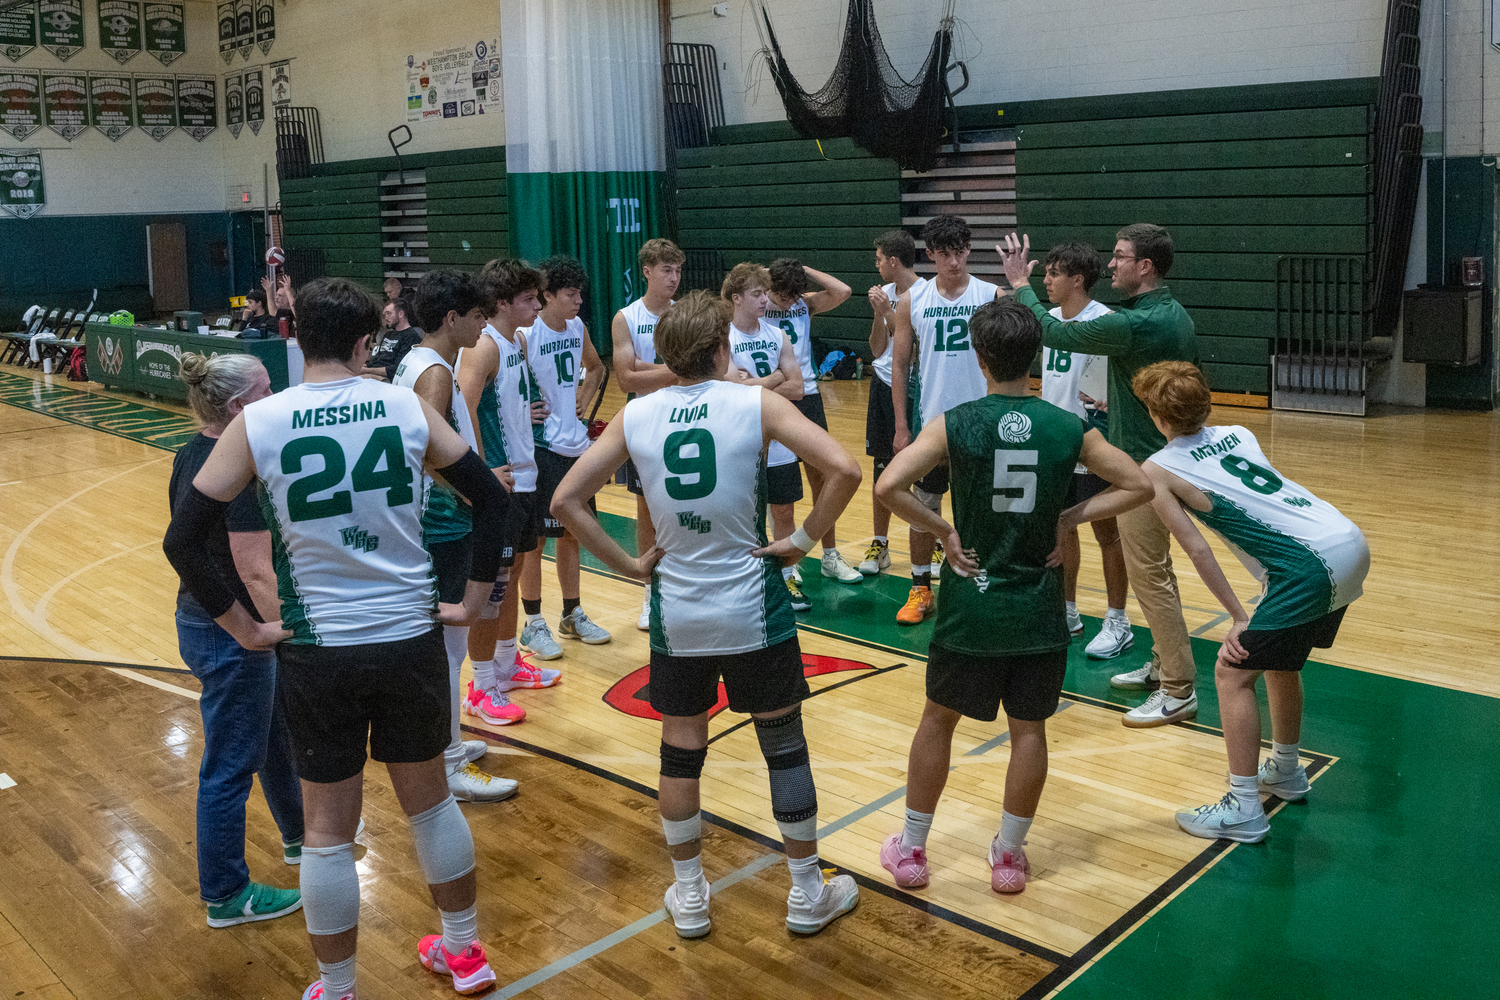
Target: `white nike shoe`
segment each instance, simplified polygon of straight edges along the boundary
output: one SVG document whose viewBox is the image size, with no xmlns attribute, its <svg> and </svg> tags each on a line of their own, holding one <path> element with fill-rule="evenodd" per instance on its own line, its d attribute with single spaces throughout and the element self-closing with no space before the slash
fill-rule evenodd
<svg viewBox="0 0 1500 1000">
<path fill-rule="evenodd" d="M 1106 617 L 1100 631 L 1088 644 L 1085 649 L 1086 657 L 1093 659 L 1107 659 L 1114 658 L 1133 647 L 1133 632 L 1127 618 Z"/>
<path fill-rule="evenodd" d="M 857 584 L 862 582 L 864 578 L 863 574 L 857 569 L 849 565 L 838 550 L 824 551 L 821 560 L 821 570 L 822 576 L 835 579 L 842 583 L 849 584 Z"/>
<path fill-rule="evenodd" d="M 804 891 L 794 884 L 789 894 L 786 927 L 792 932 L 802 934 L 815 934 L 839 917 L 853 910 L 858 901 L 858 887 L 851 875 L 841 874 L 824 881 L 822 895 L 816 900 L 809 900 Z"/>
<path fill-rule="evenodd" d="M 1126 690 L 1147 690 L 1159 687 L 1160 683 L 1160 673 L 1159 666 L 1154 658 L 1140 668 L 1114 675 L 1110 679 L 1110 687 Z"/>
<path fill-rule="evenodd" d="M 1210 840 L 1227 839 L 1244 843 L 1256 843 L 1264 839 L 1269 830 L 1269 821 L 1263 809 L 1258 805 L 1250 815 L 1242 813 L 1232 793 L 1227 793 L 1218 802 L 1179 812 L 1175 815 L 1179 826 L 1188 834 Z"/>
<path fill-rule="evenodd" d="M 1301 801 L 1311 789 L 1304 766 L 1299 763 L 1292 772 L 1280 770 L 1274 758 L 1266 759 L 1259 769 L 1257 780 L 1258 790 L 1286 801 Z"/>
<path fill-rule="evenodd" d="M 1172 696 L 1163 689 L 1159 688 L 1148 697 L 1146 702 L 1124 714 L 1122 724 L 1129 728 L 1148 728 L 1162 726 L 1195 718 L 1198 707 L 1195 691 L 1183 700 Z"/>
<path fill-rule="evenodd" d="M 447 778 L 450 791 L 456 800 L 472 802 L 494 802 L 503 800 L 515 794 L 519 784 L 514 780 L 491 775 L 481 771 L 475 764 L 468 763 L 458 770 L 449 774 Z"/>
<path fill-rule="evenodd" d="M 462 744 L 466 763 L 472 763 L 484 757 L 489 751 L 489 744 L 483 740 L 463 740 Z"/>
</svg>

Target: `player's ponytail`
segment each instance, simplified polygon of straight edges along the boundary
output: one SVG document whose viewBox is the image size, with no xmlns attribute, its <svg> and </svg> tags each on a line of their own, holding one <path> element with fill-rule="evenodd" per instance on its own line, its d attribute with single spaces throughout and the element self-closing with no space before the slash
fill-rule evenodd
<svg viewBox="0 0 1500 1000">
<path fill-rule="evenodd" d="M 192 353 L 183 353 L 180 364 L 180 377 L 188 387 L 188 402 L 198 420 L 206 430 L 221 431 L 236 414 L 229 408 L 232 401 L 245 395 L 252 387 L 258 374 L 264 371 L 262 363 L 254 356 L 247 354 L 223 354 L 210 357 Z"/>
</svg>

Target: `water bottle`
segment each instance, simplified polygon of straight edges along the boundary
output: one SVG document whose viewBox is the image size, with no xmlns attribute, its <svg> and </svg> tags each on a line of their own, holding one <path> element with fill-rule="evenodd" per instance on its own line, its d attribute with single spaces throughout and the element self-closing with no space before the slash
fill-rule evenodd
<svg viewBox="0 0 1500 1000">
<path fill-rule="evenodd" d="M 856 381 L 863 381 L 863 360 L 862 357 L 857 359 L 856 370 Z"/>
</svg>

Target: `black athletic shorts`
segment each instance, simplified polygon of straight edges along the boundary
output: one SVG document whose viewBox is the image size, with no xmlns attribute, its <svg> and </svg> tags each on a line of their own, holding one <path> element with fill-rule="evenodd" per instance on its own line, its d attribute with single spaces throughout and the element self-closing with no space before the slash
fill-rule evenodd
<svg viewBox="0 0 1500 1000">
<path fill-rule="evenodd" d="M 878 462 L 889 463 L 894 455 L 893 444 L 895 427 L 892 388 L 877 375 L 870 377 L 869 399 L 867 408 L 866 453 Z"/>
<path fill-rule="evenodd" d="M 915 488 L 930 494 L 941 495 L 948 492 L 950 483 L 949 466 L 945 461 L 936 466 L 914 484 Z"/>
<path fill-rule="evenodd" d="M 800 400 L 794 401 L 794 406 L 807 418 L 826 431 L 827 427 L 826 417 L 822 397 L 817 393 L 812 393 L 803 396 Z"/>
<path fill-rule="evenodd" d="M 974 656 L 947 650 L 934 641 L 929 648 L 926 682 L 927 697 L 934 702 L 970 718 L 982 721 L 994 721 L 1002 704 L 1008 717 L 1028 721 L 1044 721 L 1057 711 L 1067 664 L 1067 648 L 1041 653 L 987 656 Z"/>
<path fill-rule="evenodd" d="M 740 713 L 768 713 L 799 703 L 811 694 L 805 675 L 798 641 L 795 636 L 779 644 L 745 653 L 719 656 L 674 656 L 653 650 L 651 654 L 649 694 L 650 706 L 664 715 L 691 717 L 707 711 L 718 701 L 718 684 L 722 678 L 730 710 Z"/>
<path fill-rule="evenodd" d="M 1088 500 L 1109 488 L 1111 484 L 1106 480 L 1092 473 L 1074 473 L 1070 481 L 1067 494 L 1064 503 L 1065 508 L 1071 507 Z"/>
<path fill-rule="evenodd" d="M 1255 630 L 1253 625 L 1240 635 L 1240 642 L 1249 655 L 1243 662 L 1231 665 L 1240 669 L 1259 671 L 1300 671 L 1314 648 L 1329 648 L 1335 642 L 1347 605 L 1304 624 L 1276 630 Z"/>
<path fill-rule="evenodd" d="M 438 586 L 439 600 L 444 603 L 461 603 L 465 593 L 471 567 L 472 536 L 468 535 L 452 541 L 427 544 Z"/>
<path fill-rule="evenodd" d="M 506 527 L 506 539 L 509 558 L 502 557 L 501 566 L 512 566 L 516 557 L 537 549 L 539 535 L 541 527 L 537 492 L 517 492 L 511 494 Z"/>
<path fill-rule="evenodd" d="M 628 492 L 640 496 L 644 496 L 644 492 L 637 468 L 632 458 L 627 460 L 625 467 L 626 478 L 625 483 Z"/>
<path fill-rule="evenodd" d="M 539 519 L 538 534 L 542 537 L 558 538 L 563 536 L 565 530 L 561 522 L 552 517 L 550 506 L 557 487 L 567 473 L 577 461 L 577 457 L 564 456 L 538 446 L 535 450 L 535 456 L 538 467 L 538 480 L 535 494 Z M 595 498 L 589 497 L 589 508 L 597 513 Z"/>
<path fill-rule="evenodd" d="M 451 712 L 448 662 L 440 625 L 415 637 L 391 642 L 341 646 L 282 643 L 278 646 L 278 695 L 287 718 L 297 772 L 302 779 L 317 783 L 333 783 L 359 775 L 365 763 L 367 742 L 370 758 L 383 763 L 417 763 L 440 757 L 449 744 Z"/>
<path fill-rule="evenodd" d="M 766 468 L 767 494 L 766 502 L 771 505 L 791 504 L 804 498 L 802 482 L 801 464 L 798 460 L 784 465 L 774 466 Z"/>
</svg>

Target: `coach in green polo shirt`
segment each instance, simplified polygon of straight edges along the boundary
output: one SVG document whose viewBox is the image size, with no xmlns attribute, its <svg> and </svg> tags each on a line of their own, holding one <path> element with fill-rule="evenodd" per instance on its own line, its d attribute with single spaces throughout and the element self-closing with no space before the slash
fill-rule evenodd
<svg viewBox="0 0 1500 1000">
<path fill-rule="evenodd" d="M 1116 311 L 1086 322 L 1063 322 L 1051 316 L 1028 282 L 1036 261 L 1029 261 L 1029 238 L 1010 235 L 998 249 L 1017 302 L 1029 307 L 1042 322 L 1045 347 L 1109 357 L 1109 441 L 1140 463 L 1167 443 L 1130 385 L 1140 368 L 1165 360 L 1199 361 L 1194 323 L 1163 282 L 1175 258 L 1171 236 L 1160 226 L 1142 223 L 1120 229 L 1111 261 L 1112 285 L 1126 296 Z M 1135 728 L 1159 726 L 1196 716 L 1195 669 L 1172 564 L 1169 533 L 1148 503 L 1117 518 L 1130 582 L 1153 635 L 1153 659 L 1146 667 L 1111 677 L 1112 686 L 1128 689 L 1157 688 L 1144 704 L 1125 714 L 1123 724 Z"/>
</svg>

